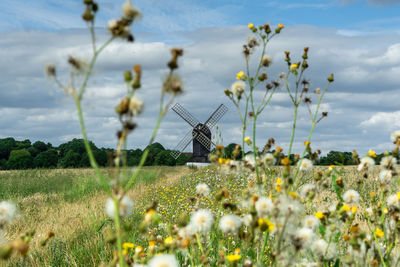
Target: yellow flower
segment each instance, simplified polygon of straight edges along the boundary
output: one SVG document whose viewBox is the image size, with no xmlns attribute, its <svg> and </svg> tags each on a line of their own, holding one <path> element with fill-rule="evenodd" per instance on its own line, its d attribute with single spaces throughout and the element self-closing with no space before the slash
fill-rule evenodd
<svg viewBox="0 0 400 267">
<path fill-rule="evenodd" d="M 400 192 L 397 192 L 397 197 L 400 201 Z"/>
<path fill-rule="evenodd" d="M 304 141 L 304 146 L 310 145 L 312 143 L 309 141 Z"/>
<path fill-rule="evenodd" d="M 250 139 L 251 138 L 247 136 L 247 137 L 244 138 L 244 142 L 245 142 L 249 145 L 253 144 L 252 143 Z"/>
<path fill-rule="evenodd" d="M 171 246 L 173 244 L 174 240 L 170 235 L 169 237 L 168 237 L 164 240 L 164 244 L 168 246 Z"/>
<path fill-rule="evenodd" d="M 384 236 L 384 232 L 379 228 L 378 227 L 375 231 L 375 235 L 379 238 L 382 238 Z"/>
<path fill-rule="evenodd" d="M 281 152 L 284 150 L 279 146 L 277 146 L 276 149 L 277 152 Z"/>
<path fill-rule="evenodd" d="M 238 72 L 236 78 L 237 80 L 241 80 L 245 78 L 245 75 L 243 71 L 239 71 L 241 72 Z"/>
<path fill-rule="evenodd" d="M 372 191 L 368 194 L 370 194 L 370 197 L 374 197 L 376 194 L 376 192 Z M 400 198 L 399 197 L 399 199 L 400 199 Z"/>
<path fill-rule="evenodd" d="M 122 248 L 125 249 L 130 249 L 135 247 L 135 245 L 134 244 L 129 242 L 125 242 L 124 244 L 123 242 Z"/>
<path fill-rule="evenodd" d="M 330 165 L 330 169 L 331 167 L 332 169 L 336 166 L 334 165 Z"/>
<path fill-rule="evenodd" d="M 388 213 L 388 209 L 386 208 L 384 208 L 384 213 L 387 214 Z"/>
<path fill-rule="evenodd" d="M 252 29 L 254 26 L 254 24 L 253 23 L 249 23 L 248 25 L 248 29 Z"/>
<path fill-rule="evenodd" d="M 293 198 L 297 198 L 298 197 L 296 193 L 292 191 L 287 194 Z"/>
<path fill-rule="evenodd" d="M 290 65 L 290 70 L 293 70 L 291 71 L 298 69 L 299 65 L 298 63 L 294 63 Z"/>
<path fill-rule="evenodd" d="M 281 178 L 277 178 L 276 184 L 278 185 L 282 185 L 282 181 L 283 182 Z"/>
<path fill-rule="evenodd" d="M 137 246 L 135 249 L 135 253 L 139 253 L 143 251 L 143 248 L 141 246 Z"/>
<path fill-rule="evenodd" d="M 350 207 L 346 204 L 344 204 L 341 209 L 346 212 L 349 211 L 350 211 Z"/>
<path fill-rule="evenodd" d="M 354 215 L 357 211 L 357 207 L 355 206 L 354 205 L 351 209 L 351 210 Z"/>
<path fill-rule="evenodd" d="M 238 255 L 238 253 L 239 255 L 241 250 L 238 248 L 236 248 L 234 252 L 234 254 Z"/>
<path fill-rule="evenodd" d="M 275 187 L 277 188 L 275 188 L 278 193 L 281 193 L 281 188 L 278 184 L 278 186 Z"/>
<path fill-rule="evenodd" d="M 229 262 L 234 263 L 238 262 L 241 258 L 243 256 L 239 255 L 233 254 L 231 255 L 227 255 L 226 257 Z"/>
<path fill-rule="evenodd" d="M 220 164 L 225 164 L 230 162 L 230 159 L 228 158 L 219 158 L 219 160 L 218 160 Z"/>
<path fill-rule="evenodd" d="M 370 149 L 368 153 L 368 156 L 375 158 L 376 156 L 376 152 Z"/>
<path fill-rule="evenodd" d="M 286 27 L 282 24 L 278 24 L 278 28 L 282 28 L 281 29 Z"/>
<path fill-rule="evenodd" d="M 315 213 L 314 216 L 319 219 L 321 219 L 325 216 L 324 215 L 321 211 L 319 211 Z"/>
</svg>

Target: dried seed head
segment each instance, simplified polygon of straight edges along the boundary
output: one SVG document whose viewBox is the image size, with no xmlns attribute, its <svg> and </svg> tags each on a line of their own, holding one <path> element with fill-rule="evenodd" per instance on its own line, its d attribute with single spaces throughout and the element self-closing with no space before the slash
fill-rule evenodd
<svg viewBox="0 0 400 267">
<path fill-rule="evenodd" d="M 182 82 L 179 76 L 175 75 L 170 75 L 172 76 L 167 77 L 163 85 L 163 92 L 165 92 L 174 95 L 179 95 L 183 93 L 184 91 L 183 92 Z"/>
<path fill-rule="evenodd" d="M 264 67 L 268 67 L 270 66 L 272 62 L 272 58 L 266 55 L 264 55 L 261 62 Z"/>
<path fill-rule="evenodd" d="M 56 69 L 55 65 L 51 64 L 49 66 L 48 64 L 45 68 L 46 75 L 50 78 L 52 78 L 56 76 Z"/>
</svg>

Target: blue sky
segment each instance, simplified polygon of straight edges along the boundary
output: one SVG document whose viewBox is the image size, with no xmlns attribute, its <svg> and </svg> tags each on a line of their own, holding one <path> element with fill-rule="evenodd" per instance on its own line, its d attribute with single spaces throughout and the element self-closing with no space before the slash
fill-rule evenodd
<svg viewBox="0 0 400 267">
<path fill-rule="evenodd" d="M 143 65 L 143 87 L 139 94 L 145 102 L 145 111 L 139 120 L 139 129 L 131 138 L 130 147 L 143 147 L 153 126 L 157 104 L 153 100 L 161 85 L 170 48 L 174 46 L 183 47 L 185 51 L 180 70 L 187 92 L 178 101 L 202 121 L 222 102 L 232 110 L 220 122 L 224 144 L 240 141 L 240 126 L 234 109 L 222 92 L 235 81 L 235 74 L 244 68 L 241 48 L 250 34 L 246 24 L 282 23 L 286 26 L 281 35 L 273 40 L 267 51 L 274 63 L 268 72 L 271 78 L 284 71 L 283 51 L 290 50 L 294 56 L 300 57 L 304 46 L 310 46 L 310 68 L 306 75 L 312 82 L 312 87 L 323 87 L 327 76 L 333 71 L 336 79 L 325 100 L 322 108 L 330 113 L 316 129 L 313 144 L 325 153 L 331 150 L 358 150 L 365 153 L 370 147 L 380 152 L 390 148 L 389 136 L 392 131 L 400 129 L 400 109 L 398 103 L 400 95 L 400 0 L 363 0 L 255 1 L 220 0 L 191 1 L 187 0 L 161 1 L 132 1 L 143 13 L 143 19 L 131 29 L 137 40 L 132 45 L 117 40 L 101 55 L 90 83 L 85 105 L 89 136 L 98 146 L 115 147 L 114 133 L 119 123 L 112 109 L 123 95 L 124 87 L 120 77 L 123 71 L 138 63 Z M 44 77 L 43 68 L 47 63 L 56 63 L 61 79 L 68 80 L 67 58 L 70 54 L 88 61 L 90 54 L 90 43 L 85 23 L 80 18 L 84 8 L 80 1 L 55 1 L 37 0 L 29 2 L 2 0 L 0 4 L 0 56 L 3 62 L 0 66 L 0 138 L 11 136 L 20 139 L 43 140 L 57 145 L 80 135 L 72 101 Z M 284 91 L 278 91 L 269 107 L 261 118 L 257 142 L 261 145 L 270 137 L 274 137 L 282 147 L 287 147 L 290 131 L 291 111 L 288 97 Z M 157 140 L 171 149 L 190 128 L 171 111 L 166 117 Z M 95 24 L 99 42 L 107 37 L 106 25 L 109 20 L 120 17 L 122 0 L 99 0 L 100 10 Z M 295 149 L 301 149 L 310 125 L 306 111 L 302 108 Z"/>
</svg>

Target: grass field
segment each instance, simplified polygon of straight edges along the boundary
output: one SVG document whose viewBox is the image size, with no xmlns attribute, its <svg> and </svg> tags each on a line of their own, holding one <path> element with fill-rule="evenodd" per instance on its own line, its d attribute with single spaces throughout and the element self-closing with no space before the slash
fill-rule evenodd
<svg viewBox="0 0 400 267">
<path fill-rule="evenodd" d="M 0 200 L 10 200 L 18 204 L 19 211 L 17 221 L 7 230 L 6 239 L 13 240 L 26 231 L 35 230 L 36 234 L 31 243 L 31 250 L 28 256 L 23 260 L 16 258 L 7 263 L 8 266 L 92 266 L 97 265 L 102 261 L 110 260 L 112 253 L 104 242 L 104 234 L 109 225 L 104 210 L 104 204 L 107 196 L 101 190 L 95 178 L 93 170 L 89 169 L 57 169 L 51 170 L 0 171 Z M 138 221 L 134 217 L 142 213 L 144 206 L 151 202 L 151 196 L 155 189 L 165 187 L 172 188 L 181 178 L 191 174 L 192 170 L 186 167 L 151 167 L 143 169 L 134 188 L 129 194 L 135 203 L 135 215 L 130 218 L 133 224 Z M 40 242 L 46 235 L 49 230 L 55 233 L 55 238 L 45 247 L 40 247 Z"/>
<path fill-rule="evenodd" d="M 30 252 L 25 258 L 15 257 L 8 262 L 6 266 L 94 266 L 111 260 L 113 254 L 112 247 L 106 242 L 108 230 L 112 225 L 106 217 L 104 210 L 106 195 L 101 190 L 94 176 L 94 172 L 89 169 L 73 169 L 61 170 L 48 170 L 6 171 L 0 172 L 0 197 L 3 201 L 8 199 L 18 204 L 19 211 L 17 220 L 7 231 L 6 238 L 12 240 L 27 231 L 35 230 L 36 234 L 32 240 Z M 227 188 L 231 193 L 231 202 L 240 205 L 238 198 L 243 194 L 245 186 L 242 178 L 221 171 L 214 167 L 196 170 L 185 167 L 148 167 L 143 170 L 134 188 L 128 194 L 135 202 L 135 214 L 127 219 L 130 230 L 128 239 L 137 244 L 146 246 L 145 234 L 139 233 L 139 224 L 145 212 L 146 207 L 154 201 L 159 202 L 158 213 L 163 221 L 177 222 L 182 214 L 190 214 L 193 210 L 194 205 L 189 198 L 196 195 L 196 184 L 201 183 L 207 183 L 210 187 L 211 194 L 198 203 L 198 207 L 216 210 L 219 205 L 215 198 L 222 188 Z M 372 178 L 360 183 L 356 182 L 363 177 L 352 167 L 348 167 L 344 169 L 346 179 L 342 180 L 346 188 L 358 188 L 362 198 L 376 189 L 376 184 Z M 318 203 L 320 207 L 330 205 L 334 195 L 333 189 L 329 189 L 319 193 L 314 203 Z M 40 246 L 40 242 L 46 235 L 48 231 L 55 232 L 55 237 L 45 247 Z M 164 232 L 167 237 L 169 229 L 163 229 L 163 223 L 158 228 L 158 234 Z M 314 210 L 311 203 L 306 209 Z M 276 181 L 266 181 L 272 184 Z M 280 169 L 276 169 L 279 175 Z M 366 207 L 360 207 L 361 211 Z"/>
</svg>

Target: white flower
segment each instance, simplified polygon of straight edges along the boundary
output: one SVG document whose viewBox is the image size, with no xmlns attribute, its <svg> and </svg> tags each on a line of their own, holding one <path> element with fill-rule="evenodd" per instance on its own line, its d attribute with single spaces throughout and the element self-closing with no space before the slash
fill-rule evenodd
<svg viewBox="0 0 400 267">
<path fill-rule="evenodd" d="M 234 95 L 239 96 L 241 96 L 243 93 L 245 89 L 246 85 L 243 81 L 235 81 L 231 86 L 231 91 L 232 91 Z"/>
<path fill-rule="evenodd" d="M 244 214 L 242 221 L 243 219 L 244 224 L 249 227 L 252 223 L 253 222 L 253 218 L 252 215 L 248 214 L 246 214 L 245 216 Z"/>
<path fill-rule="evenodd" d="M 308 217 L 307 215 L 304 221 L 304 226 L 311 229 L 314 229 L 318 227 L 320 222 L 319 219 L 314 216 L 310 215 Z"/>
<path fill-rule="evenodd" d="M 298 238 L 303 242 L 302 244 L 303 246 L 307 246 L 312 240 L 314 236 L 314 234 L 312 230 L 309 228 L 306 227 L 299 229 L 296 234 L 297 238 Z"/>
<path fill-rule="evenodd" d="M 390 195 L 387 199 L 387 206 L 390 208 L 396 209 L 399 208 L 399 199 L 397 195 L 398 194 L 392 194 L 394 195 Z"/>
<path fill-rule="evenodd" d="M 375 163 L 374 159 L 373 159 L 370 157 L 367 156 L 362 158 L 360 164 L 358 166 L 357 170 L 360 171 L 365 170 L 372 171 L 374 169 Z"/>
<path fill-rule="evenodd" d="M 351 189 L 346 191 L 343 196 L 343 200 L 347 203 L 358 203 L 360 199 L 360 196 L 358 192 L 354 190 Z"/>
<path fill-rule="evenodd" d="M 190 238 L 194 235 L 194 231 L 193 228 L 191 224 L 188 224 L 188 225 L 180 229 L 179 228 L 178 235 L 178 236 L 182 238 L 183 239 Z"/>
<path fill-rule="evenodd" d="M 196 191 L 199 196 L 208 196 L 210 191 L 210 190 L 207 184 L 201 183 L 196 186 Z"/>
<path fill-rule="evenodd" d="M 15 204 L 6 201 L 2 201 L 1 203 L 0 201 L 0 226 L 7 223 L 11 223 L 15 215 L 17 209 L 15 205 Z"/>
<path fill-rule="evenodd" d="M 288 198 L 285 196 L 281 196 L 280 195 L 279 200 L 277 205 L 280 211 L 283 216 L 292 215 L 294 215 L 298 213 L 301 209 L 301 205 L 296 201 L 290 198 Z"/>
<path fill-rule="evenodd" d="M 392 156 L 382 157 L 380 164 L 384 169 L 395 169 L 397 166 L 397 159 Z"/>
<path fill-rule="evenodd" d="M 249 166 L 251 167 L 255 167 L 256 163 L 256 158 L 255 160 L 254 154 L 249 154 L 245 156 L 243 160 L 244 164 Z"/>
<path fill-rule="evenodd" d="M 128 216 L 132 214 L 133 210 L 133 201 L 126 195 L 125 194 L 119 202 L 119 215 L 123 218 Z M 114 201 L 112 198 L 108 198 L 105 205 L 106 213 L 109 217 L 114 218 L 115 218 L 115 206 Z"/>
<path fill-rule="evenodd" d="M 398 130 L 396 131 L 391 134 L 391 138 L 392 142 L 395 142 L 400 139 L 400 130 Z"/>
<path fill-rule="evenodd" d="M 306 198 L 311 194 L 315 192 L 315 185 L 313 184 L 306 184 L 302 187 L 301 191 L 301 195 Z"/>
<path fill-rule="evenodd" d="M 304 158 L 300 160 L 298 164 L 299 166 L 300 171 L 305 172 L 310 171 L 312 169 L 313 165 L 312 161 L 311 161 L 308 159 Z"/>
<path fill-rule="evenodd" d="M 270 213 L 274 207 L 274 205 L 271 199 L 266 197 L 260 197 L 255 204 L 255 208 L 259 217 L 263 217 Z"/>
<path fill-rule="evenodd" d="M 382 170 L 379 174 L 379 179 L 380 183 L 384 185 L 388 185 L 391 184 L 392 180 L 392 171 L 388 170 Z"/>
<path fill-rule="evenodd" d="M 262 158 L 262 162 L 266 164 L 267 166 L 271 166 L 275 164 L 276 160 L 272 153 L 266 153 Z"/>
<path fill-rule="evenodd" d="M 151 267 L 178 267 L 179 265 L 174 255 L 168 254 L 160 254 L 162 255 L 157 255 L 155 256 L 149 261 L 148 266 Z"/>
<path fill-rule="evenodd" d="M 219 228 L 225 233 L 236 233 L 240 227 L 242 223 L 241 219 L 237 216 L 228 214 L 229 215 L 224 215 L 220 220 L 219 224 Z"/>
<path fill-rule="evenodd" d="M 373 211 L 372 208 L 368 207 L 369 208 L 365 208 L 367 209 L 365 210 L 367 214 L 367 215 L 372 216 L 373 215 Z"/>
<path fill-rule="evenodd" d="M 132 113 L 132 114 L 136 116 L 142 113 L 144 104 L 143 103 L 142 101 L 135 97 L 131 97 L 130 100 L 129 105 L 129 109 Z"/>
<path fill-rule="evenodd" d="M 319 240 L 314 241 L 312 247 L 313 252 L 319 256 L 324 256 L 327 248 L 328 247 L 328 243 L 324 240 L 323 239 L 319 239 Z"/>
<path fill-rule="evenodd" d="M 212 214 L 210 210 L 197 210 L 192 216 L 190 222 L 192 229 L 196 232 L 208 232 L 210 229 L 213 223 L 213 218 Z"/>
</svg>

